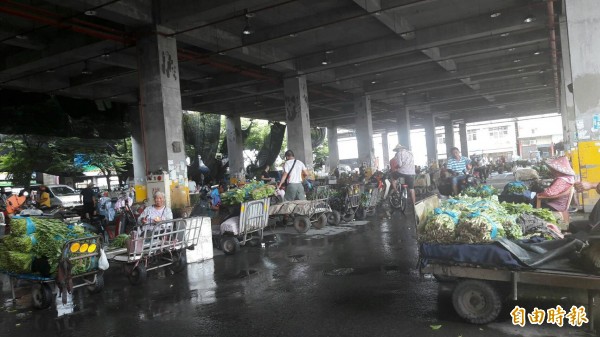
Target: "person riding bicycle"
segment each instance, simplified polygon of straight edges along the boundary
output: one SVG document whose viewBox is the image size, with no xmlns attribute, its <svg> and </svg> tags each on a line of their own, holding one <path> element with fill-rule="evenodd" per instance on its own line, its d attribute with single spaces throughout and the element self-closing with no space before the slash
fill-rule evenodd
<svg viewBox="0 0 600 337">
<path fill-rule="evenodd" d="M 413 205 L 416 203 L 416 196 L 414 186 L 416 171 L 415 173 L 414 157 L 412 152 L 399 143 L 392 151 L 397 152 L 390 162 L 390 168 L 392 179 L 392 186 L 395 191 L 398 191 L 396 182 L 400 177 L 404 178 L 405 183 L 408 187 Z"/>
<path fill-rule="evenodd" d="M 453 174 L 452 179 L 452 187 L 453 195 L 457 195 L 459 191 L 458 190 L 459 183 L 465 180 L 467 172 L 471 170 L 471 166 L 469 158 L 460 155 L 460 150 L 456 147 L 451 148 L 451 156 L 449 156 L 447 163 L 447 170 Z"/>
</svg>

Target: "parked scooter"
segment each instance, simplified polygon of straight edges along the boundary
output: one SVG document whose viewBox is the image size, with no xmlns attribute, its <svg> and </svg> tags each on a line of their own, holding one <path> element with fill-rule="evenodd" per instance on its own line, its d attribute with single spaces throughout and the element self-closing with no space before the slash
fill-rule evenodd
<svg viewBox="0 0 600 337">
<path fill-rule="evenodd" d="M 460 180 L 458 184 L 458 195 L 464 190 L 469 187 L 474 187 L 480 185 L 480 180 L 476 177 L 470 172 L 463 171 L 464 179 Z M 452 181 L 453 177 L 460 175 L 455 172 L 452 175 L 442 179 L 438 185 L 438 190 L 440 194 L 447 196 L 453 196 Z"/>
</svg>

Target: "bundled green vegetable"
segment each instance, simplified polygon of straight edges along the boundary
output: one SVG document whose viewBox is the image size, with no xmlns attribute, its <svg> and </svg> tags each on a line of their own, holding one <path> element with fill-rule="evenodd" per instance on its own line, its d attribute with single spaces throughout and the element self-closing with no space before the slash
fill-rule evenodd
<svg viewBox="0 0 600 337">
<path fill-rule="evenodd" d="M 68 241 L 74 239 L 91 236 L 91 234 L 85 232 L 83 226 L 68 226 L 58 219 L 36 218 L 20 218 L 16 217 L 11 220 L 11 234 L 3 239 L 0 248 L 0 269 L 18 273 L 29 273 L 31 268 L 31 263 L 34 258 L 46 257 L 51 268 L 51 273 L 55 272 L 59 262 L 64 244 Z"/>
<path fill-rule="evenodd" d="M 224 193 L 220 196 L 221 200 L 224 205 L 233 205 L 240 204 L 247 201 L 264 199 L 268 197 L 274 193 L 275 187 L 271 185 L 267 185 L 262 182 L 252 181 L 241 187 L 232 189 Z"/>
<path fill-rule="evenodd" d="M 419 240 L 424 242 L 441 243 L 451 243 L 455 241 L 455 227 L 458 221 L 458 213 L 448 210 L 443 210 L 439 208 L 436 208 L 433 214 L 429 216 L 425 222 L 418 227 L 419 236 Z"/>
<path fill-rule="evenodd" d="M 3 240 L 3 244 L 5 245 L 8 250 L 13 251 L 24 253 L 29 253 L 32 251 L 34 238 L 30 235 L 26 235 L 16 236 L 10 235 Z"/>
<path fill-rule="evenodd" d="M 458 241 L 465 243 L 477 243 L 488 242 L 497 237 L 499 233 L 499 229 L 503 230 L 503 228 L 499 227 L 496 223 L 487 216 L 480 213 L 472 213 L 462 219 L 461 220 L 456 227 L 456 233 Z"/>
<path fill-rule="evenodd" d="M 522 195 L 527 189 L 527 188 L 524 184 L 520 183 L 521 184 L 513 183 L 508 183 L 507 186 L 506 191 L 510 194 Z"/>
<path fill-rule="evenodd" d="M 120 234 L 111 241 L 110 246 L 112 248 L 126 248 L 127 246 L 127 239 L 129 239 L 129 235 L 127 234 Z"/>
<path fill-rule="evenodd" d="M 464 195 L 471 197 L 475 197 L 488 198 L 497 195 L 497 191 L 493 186 L 489 185 L 480 185 L 475 187 L 473 186 L 467 187 L 467 188 L 463 190 L 461 194 Z"/>
<path fill-rule="evenodd" d="M 532 214 L 545 221 L 550 222 L 554 224 L 559 224 L 555 216 L 550 210 L 541 208 L 535 208 L 529 204 L 524 204 L 518 203 L 516 204 L 503 202 L 502 205 L 507 211 L 510 214 L 517 215 L 524 214 Z"/>
</svg>

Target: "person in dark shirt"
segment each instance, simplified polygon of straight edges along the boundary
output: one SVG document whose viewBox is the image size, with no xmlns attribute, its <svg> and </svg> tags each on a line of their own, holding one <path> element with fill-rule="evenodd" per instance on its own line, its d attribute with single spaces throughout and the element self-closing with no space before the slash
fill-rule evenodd
<svg viewBox="0 0 600 337">
<path fill-rule="evenodd" d="M 80 192 L 80 199 L 83 203 L 83 210 L 84 216 L 89 219 L 95 215 L 96 200 L 94 191 L 93 190 L 94 185 L 95 184 L 91 183 Z"/>
<path fill-rule="evenodd" d="M 266 165 L 264 170 L 263 171 L 261 176 L 261 180 L 266 184 L 270 183 L 275 182 L 275 179 L 271 177 L 270 176 L 269 172 L 270 166 L 268 165 Z"/>
</svg>

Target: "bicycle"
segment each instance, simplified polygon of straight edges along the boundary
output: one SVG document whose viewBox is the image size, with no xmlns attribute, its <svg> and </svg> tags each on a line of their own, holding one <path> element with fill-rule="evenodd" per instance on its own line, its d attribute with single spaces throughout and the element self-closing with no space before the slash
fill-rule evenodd
<svg viewBox="0 0 600 337">
<path fill-rule="evenodd" d="M 407 206 L 408 200 L 408 186 L 409 185 L 405 184 L 403 177 L 396 180 L 396 186 L 401 187 L 398 189 L 392 189 L 389 196 L 389 202 L 392 209 L 399 209 L 404 215 Z"/>
</svg>

